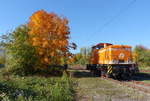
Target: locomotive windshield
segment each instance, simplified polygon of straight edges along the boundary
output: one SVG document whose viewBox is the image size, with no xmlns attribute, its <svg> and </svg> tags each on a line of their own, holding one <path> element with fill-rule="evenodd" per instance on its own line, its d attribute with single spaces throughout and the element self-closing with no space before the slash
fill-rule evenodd
<svg viewBox="0 0 150 101">
<path fill-rule="evenodd" d="M 104 46 L 97 46 L 96 49 L 100 49 L 105 47 Z"/>
</svg>

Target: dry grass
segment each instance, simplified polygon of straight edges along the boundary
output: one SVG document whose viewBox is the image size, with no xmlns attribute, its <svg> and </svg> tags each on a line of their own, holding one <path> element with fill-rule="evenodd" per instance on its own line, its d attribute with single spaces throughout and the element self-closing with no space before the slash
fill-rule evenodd
<svg viewBox="0 0 150 101">
<path fill-rule="evenodd" d="M 78 72 L 78 74 L 82 75 L 82 72 L 84 73 L 83 77 L 78 75 L 78 77 L 75 77 L 74 80 L 76 80 L 78 82 L 78 86 L 76 88 L 77 97 L 77 101 L 147 101 L 148 97 L 147 96 L 136 91 L 130 88 L 124 87 L 120 85 L 107 80 L 101 79 L 98 77 L 91 77 L 90 75 L 86 76 L 85 77 L 85 73 L 86 72 L 81 71 L 81 72 L 79 71 L 75 71 L 75 73 Z"/>
</svg>

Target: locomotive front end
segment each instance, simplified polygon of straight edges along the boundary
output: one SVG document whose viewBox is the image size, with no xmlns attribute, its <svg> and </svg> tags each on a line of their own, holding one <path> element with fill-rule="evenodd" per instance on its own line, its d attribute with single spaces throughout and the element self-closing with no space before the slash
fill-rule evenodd
<svg viewBox="0 0 150 101">
<path fill-rule="evenodd" d="M 132 58 L 132 54 L 131 47 L 126 45 L 113 45 L 109 46 L 103 49 L 99 50 L 99 64 L 104 64 L 104 66 L 102 68 L 107 68 L 107 76 L 112 77 L 119 79 L 127 79 L 131 77 L 136 71 L 137 66 L 136 66 L 134 62 L 133 64 Z M 105 69 L 101 69 L 103 70 Z M 105 66 L 106 64 L 106 67 Z"/>
<path fill-rule="evenodd" d="M 88 64 L 87 67 L 88 70 L 91 70 L 92 73 L 99 76 L 112 77 L 118 79 L 130 79 L 131 76 L 137 72 L 138 72 L 138 69 L 137 64 L 135 64 L 132 60 L 132 53 L 131 46 L 125 45 L 114 45 L 107 43 L 101 43 L 92 47 L 91 64 Z"/>
</svg>

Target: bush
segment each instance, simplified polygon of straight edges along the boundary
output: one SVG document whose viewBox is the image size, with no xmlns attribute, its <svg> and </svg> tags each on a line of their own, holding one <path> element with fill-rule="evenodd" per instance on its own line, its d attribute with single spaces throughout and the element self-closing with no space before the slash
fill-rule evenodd
<svg viewBox="0 0 150 101">
<path fill-rule="evenodd" d="M 87 47 L 82 47 L 80 50 L 80 52 L 74 55 L 70 60 L 72 62 L 69 62 L 73 65 L 84 65 L 89 64 L 91 55 L 91 49 Z"/>
<path fill-rule="evenodd" d="M 0 100 L 3 101 L 73 101 L 73 94 L 74 94 L 72 86 L 72 80 L 65 75 L 61 78 L 49 78 L 33 76 L 34 77 L 21 77 L 13 76 L 9 77 L 9 80 L 5 80 L 4 78 L 0 78 Z"/>
<path fill-rule="evenodd" d="M 27 36 L 28 31 L 28 27 L 27 29 L 26 25 L 22 25 L 17 28 L 16 29 L 14 32 L 10 33 L 4 37 L 2 38 L 4 39 L 3 44 L 2 44 L 5 50 L 6 50 L 7 58 L 7 62 L 6 66 L 8 71 L 13 73 L 21 75 L 25 75 L 31 73 L 32 73 L 32 70 L 33 72 L 35 68 L 33 67 L 36 67 L 38 62 L 38 57 L 37 59 L 35 48 L 29 44 L 28 39 L 28 34 Z"/>
<path fill-rule="evenodd" d="M 133 58 L 135 62 L 139 64 L 140 67 L 150 67 L 150 50 L 147 48 L 141 45 L 139 45 L 135 47 L 133 51 Z"/>
</svg>

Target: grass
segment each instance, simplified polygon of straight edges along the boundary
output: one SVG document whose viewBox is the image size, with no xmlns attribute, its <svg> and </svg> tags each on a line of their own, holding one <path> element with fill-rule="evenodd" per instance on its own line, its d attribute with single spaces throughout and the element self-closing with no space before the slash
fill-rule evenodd
<svg viewBox="0 0 150 101">
<path fill-rule="evenodd" d="M 139 70 L 146 70 L 150 71 L 150 67 L 139 67 Z"/>
<path fill-rule="evenodd" d="M 24 76 L 22 77 L 13 75 L 7 76 L 8 75 L 2 76 L 1 74 L 0 79 L 0 101 L 74 101 L 74 99 L 77 101 L 120 101 L 123 99 L 126 101 L 134 100 L 135 101 L 145 101 L 146 98 L 147 100 L 147 96 L 139 93 L 136 91 L 127 87 L 124 87 L 118 84 L 114 84 L 113 82 L 101 79 L 98 77 L 92 77 L 92 75 L 88 72 L 84 70 L 79 70 L 81 71 L 75 70 L 76 71 L 71 70 L 70 72 L 72 73 L 73 78 L 67 77 L 66 73 L 61 77 L 50 77 L 30 76 Z M 75 81 L 77 85 L 73 88 Z M 76 92 L 76 96 L 74 96 L 75 94 L 74 93 Z"/>
<path fill-rule="evenodd" d="M 84 75 L 82 76 L 84 77 L 78 76 L 79 77 L 74 77 L 75 81 L 76 79 L 78 83 L 78 86 L 76 88 L 77 101 L 83 101 L 81 100 L 86 101 L 143 101 L 147 100 L 147 96 L 143 94 L 138 92 L 138 91 L 132 89 L 125 86 L 123 86 L 119 84 L 114 83 L 110 81 L 102 79 L 99 77 L 91 77 L 89 74 L 89 77 Z M 80 74 L 82 74 L 83 71 L 82 70 Z M 79 75 L 79 70 L 78 73 Z"/>
<path fill-rule="evenodd" d="M 16 76 L 12 75 L 8 77 L 2 76 L 0 76 L 0 101 L 73 101 L 73 95 L 72 80 L 68 77 L 65 75 L 62 77 L 50 77 L 48 78 L 36 76 L 24 77 Z"/>
<path fill-rule="evenodd" d="M 150 84 L 150 80 L 143 80 L 142 82 L 149 84 Z"/>
<path fill-rule="evenodd" d="M 119 100 L 123 99 L 127 99 L 129 100 L 134 99 L 132 100 L 138 99 L 139 101 L 146 98 L 147 97 L 135 91 L 126 87 L 122 87 L 118 85 L 116 85 L 110 82 L 105 80 L 101 80 L 100 78 L 81 78 L 79 79 L 78 80 L 79 84 L 77 85 L 81 85 L 77 88 L 78 94 L 79 95 L 78 98 L 79 100 L 84 98 L 87 99 L 96 99 L 93 101 L 98 101 L 96 100 L 101 99 L 100 101 L 110 100 L 111 101 L 113 99 Z"/>
</svg>

